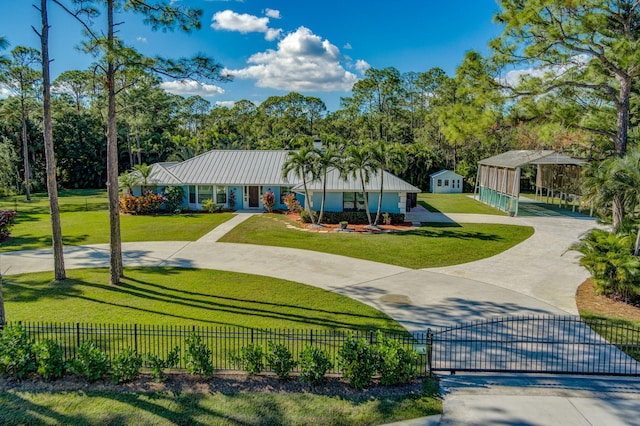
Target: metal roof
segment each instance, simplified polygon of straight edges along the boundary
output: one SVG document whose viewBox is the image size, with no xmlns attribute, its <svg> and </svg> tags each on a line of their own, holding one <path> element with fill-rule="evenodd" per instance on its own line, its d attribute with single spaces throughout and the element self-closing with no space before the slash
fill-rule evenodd
<svg viewBox="0 0 640 426">
<path fill-rule="evenodd" d="M 555 152 L 551 150 L 531 151 L 533 150 L 516 150 L 510 151 L 479 161 L 479 164 L 499 167 L 514 168 L 521 167 L 532 162 L 553 154 Z"/>
<path fill-rule="evenodd" d="M 428 176 L 432 177 L 436 177 L 447 173 L 451 173 L 456 175 L 462 177 L 462 176 L 458 174 L 451 170 L 443 169 Z"/>
<path fill-rule="evenodd" d="M 287 158 L 289 151 L 259 150 L 213 150 L 177 164 L 169 168 L 170 172 L 179 178 L 183 184 L 245 185 L 288 185 L 289 183 L 282 175 L 282 168 Z"/>
<path fill-rule="evenodd" d="M 579 159 L 573 158 L 564 154 L 555 152 L 550 155 L 531 162 L 529 164 L 542 164 L 571 165 L 581 165 L 586 164 L 586 161 Z"/>
<path fill-rule="evenodd" d="M 151 165 L 151 171 L 147 179 L 147 182 L 152 185 L 168 185 L 181 184 L 180 180 L 168 170 L 168 168 L 178 163 L 175 162 L 162 162 Z M 132 173 L 137 175 L 141 180 L 141 175 L 139 171 L 136 170 L 132 172 Z"/>
<path fill-rule="evenodd" d="M 327 175 L 327 191 L 338 192 L 358 192 L 362 191 L 362 185 L 359 177 L 355 178 L 351 175 L 346 177 L 341 176 L 338 170 L 334 169 L 329 169 Z M 384 171 L 384 192 L 400 192 L 419 193 L 421 190 L 398 177 L 388 172 Z M 370 176 L 369 182 L 365 184 L 366 191 L 379 191 L 380 185 L 380 173 L 376 172 Z M 307 183 L 307 189 L 314 191 L 322 191 L 322 181 L 317 179 Z M 303 190 L 303 183 L 299 183 L 293 188 L 296 192 Z"/>
</svg>

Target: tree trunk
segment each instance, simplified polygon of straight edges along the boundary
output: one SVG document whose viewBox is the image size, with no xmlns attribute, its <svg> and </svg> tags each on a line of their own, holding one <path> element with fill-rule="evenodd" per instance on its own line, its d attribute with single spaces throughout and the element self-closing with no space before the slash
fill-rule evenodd
<svg viewBox="0 0 640 426">
<path fill-rule="evenodd" d="M 2 272 L 0 270 L 0 331 L 6 324 L 6 320 L 3 295 Z"/>
<path fill-rule="evenodd" d="M 368 206 L 368 199 L 365 186 L 365 182 L 363 174 L 361 169 L 360 174 L 361 181 L 363 192 L 363 196 L 365 207 L 365 211 L 367 216 L 368 222 L 371 227 L 372 224 L 372 220 L 370 212 Z M 355 201 L 357 205 L 357 195 Z"/>
<path fill-rule="evenodd" d="M 24 181 L 25 197 L 27 201 L 31 201 L 30 190 L 30 172 L 28 152 L 27 128 L 26 119 L 26 110 L 24 104 L 24 97 L 21 100 L 21 134 L 23 154 L 24 176 Z"/>
<path fill-rule="evenodd" d="M 634 256 L 639 256 L 640 254 L 640 224 L 638 230 L 637 235 L 634 252 Z"/>
<path fill-rule="evenodd" d="M 627 150 L 628 131 L 630 119 L 630 99 L 632 82 L 630 78 L 619 77 L 618 81 L 620 85 L 618 102 L 616 102 L 617 114 L 615 147 L 617 152 L 620 154 L 625 154 Z"/>
<path fill-rule="evenodd" d="M 612 221 L 613 233 L 618 233 L 619 229 L 622 224 L 624 216 L 624 209 L 623 202 L 619 194 L 613 195 L 612 206 Z"/>
<path fill-rule="evenodd" d="M 311 208 L 311 202 L 308 191 L 307 186 L 306 180 L 306 176 L 304 177 L 303 178 L 303 184 L 305 195 L 305 206 L 310 216 L 310 218 L 311 222 L 314 226 L 316 222 L 315 223 L 313 212 Z"/>
<path fill-rule="evenodd" d="M 374 223 L 374 225 L 378 225 L 381 213 L 382 199 L 383 195 L 384 179 L 384 169 L 381 168 L 380 171 L 381 174 L 380 179 L 380 188 L 379 197 L 376 216 Z"/>
<path fill-rule="evenodd" d="M 52 240 L 54 259 L 54 273 L 56 281 L 61 281 L 66 279 L 63 250 L 61 225 L 59 208 L 55 164 L 55 156 L 54 151 L 50 97 L 50 74 L 48 44 L 48 33 L 49 29 L 47 11 L 47 0 L 41 0 L 42 31 L 40 35 L 41 39 L 41 44 L 43 88 L 43 116 L 44 138 L 44 147 L 46 162 L 46 174 L 52 230 Z"/>
<path fill-rule="evenodd" d="M 107 127 L 107 183 L 110 230 L 110 283 L 116 285 L 120 283 L 120 279 L 123 275 L 122 255 L 118 198 L 118 155 L 115 88 L 115 69 L 114 60 L 112 56 L 114 44 L 114 19 L 113 14 L 114 0 L 107 0 L 108 22 L 108 47 L 106 83 L 108 96 Z"/>
<path fill-rule="evenodd" d="M 323 218 L 325 205 L 326 191 L 327 170 L 326 166 L 324 169 L 323 179 L 323 183 L 321 205 L 320 211 L 318 219 L 318 224 L 321 224 Z"/>
</svg>

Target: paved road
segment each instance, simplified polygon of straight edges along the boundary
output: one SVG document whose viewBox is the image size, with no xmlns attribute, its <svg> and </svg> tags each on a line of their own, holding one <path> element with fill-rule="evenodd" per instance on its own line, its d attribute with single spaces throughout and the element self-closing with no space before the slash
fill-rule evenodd
<svg viewBox="0 0 640 426">
<path fill-rule="evenodd" d="M 128 265 L 197 267 L 257 274 L 292 280 L 338 292 L 373 306 L 387 313 L 411 330 L 423 330 L 428 326 L 444 326 L 466 321 L 505 315 L 550 314 L 575 314 L 574 290 L 589 276 L 578 264 L 575 253 L 566 250 L 596 224 L 589 218 L 541 217 L 513 218 L 501 216 L 428 214 L 423 212 L 422 221 L 490 222 L 528 225 L 536 228 L 533 236 L 517 246 L 491 258 L 456 266 L 417 270 L 304 250 L 216 242 L 222 235 L 250 215 L 243 213 L 195 242 L 152 242 L 123 244 L 124 262 Z M 615 393 L 599 398 L 582 394 L 576 396 L 540 395 L 536 387 L 519 385 L 499 386 L 502 393 L 498 397 L 493 386 L 475 381 L 474 376 L 469 376 L 470 387 L 453 386 L 445 380 L 445 415 L 441 418 L 417 419 L 406 424 L 515 424 L 633 424 L 629 415 L 630 409 L 640 413 L 640 400 L 635 398 L 640 392 L 634 392 L 621 398 Z M 0 254 L 0 270 L 4 275 L 53 269 L 51 250 L 28 251 Z M 65 260 L 68 268 L 108 266 L 108 245 L 65 247 Z M 632 380 L 630 385 L 637 386 L 637 381 Z M 576 408 L 569 411 L 567 403 Z"/>
</svg>

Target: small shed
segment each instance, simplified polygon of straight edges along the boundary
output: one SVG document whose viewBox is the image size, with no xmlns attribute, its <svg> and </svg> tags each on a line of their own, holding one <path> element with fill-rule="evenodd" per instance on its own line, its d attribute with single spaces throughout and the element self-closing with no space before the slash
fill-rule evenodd
<svg viewBox="0 0 640 426">
<path fill-rule="evenodd" d="M 435 193 L 463 193 L 463 176 L 460 175 L 450 170 L 441 170 L 430 175 L 430 192 Z"/>
</svg>

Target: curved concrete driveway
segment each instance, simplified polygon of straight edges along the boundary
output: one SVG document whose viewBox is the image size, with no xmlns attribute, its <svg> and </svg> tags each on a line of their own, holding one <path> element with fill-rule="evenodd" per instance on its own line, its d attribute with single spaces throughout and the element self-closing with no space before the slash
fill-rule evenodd
<svg viewBox="0 0 640 426">
<path fill-rule="evenodd" d="M 549 314 L 575 314 L 576 310 L 573 296 L 578 285 L 588 276 L 578 264 L 573 254 L 564 254 L 567 248 L 594 224 L 593 220 L 554 218 L 510 218 L 502 216 L 430 214 L 428 221 L 486 222 L 534 225 L 536 231 L 532 237 L 512 249 L 487 259 L 451 267 L 417 270 L 340 256 L 296 249 L 216 242 L 224 233 L 251 215 L 242 213 L 195 242 L 144 242 L 123 244 L 124 263 L 128 266 L 173 266 L 214 269 L 255 274 L 292 280 L 344 294 L 382 310 L 412 331 L 467 321 L 505 315 Z M 53 270 L 51 249 L 29 251 L 4 253 L 0 255 L 0 269 L 4 275 Z M 108 245 L 100 245 L 65 247 L 66 268 L 108 267 Z"/>
</svg>

